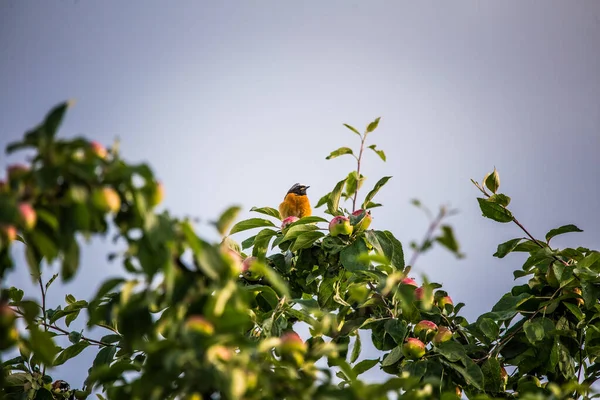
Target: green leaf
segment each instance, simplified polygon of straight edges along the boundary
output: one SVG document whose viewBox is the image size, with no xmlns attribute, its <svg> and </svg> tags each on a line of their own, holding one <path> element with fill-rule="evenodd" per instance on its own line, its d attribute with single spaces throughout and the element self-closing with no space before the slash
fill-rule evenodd
<svg viewBox="0 0 600 400">
<path fill-rule="evenodd" d="M 478 365 L 469 358 L 467 358 L 462 361 L 467 366 L 465 367 L 455 363 L 449 364 L 449 366 L 461 374 L 468 384 L 473 386 L 481 391 L 483 389 L 484 381 L 483 373 Z"/>
<path fill-rule="evenodd" d="M 391 337 L 399 346 L 403 344 L 407 331 L 407 323 L 404 321 L 396 319 L 390 319 L 385 322 L 384 327 L 385 333 Z"/>
<path fill-rule="evenodd" d="M 359 179 L 356 171 L 351 171 L 348 175 L 346 179 L 345 192 L 344 194 L 345 198 L 349 198 L 353 196 L 361 187 L 365 179 L 365 177 L 361 175 L 360 179 Z"/>
<path fill-rule="evenodd" d="M 35 281 L 41 276 L 41 272 L 40 267 L 41 258 L 32 246 L 26 246 L 25 253 L 26 259 L 29 269 L 30 274 L 33 281 Z"/>
<path fill-rule="evenodd" d="M 256 236 L 254 241 L 254 245 L 252 255 L 256 257 L 263 257 L 266 253 L 270 242 L 273 237 L 277 235 L 277 231 L 267 228 L 265 228 L 259 232 Z"/>
<path fill-rule="evenodd" d="M 501 367 L 499 361 L 495 358 L 488 358 L 483 364 L 481 369 L 483 374 L 484 382 L 484 389 L 489 392 L 496 393 L 500 391 L 502 383 L 501 374 Z"/>
<path fill-rule="evenodd" d="M 390 352 L 386 354 L 384 359 L 382 361 L 381 365 L 382 367 L 386 367 L 391 366 L 395 364 L 401 359 L 403 355 L 401 346 L 395 346 Z"/>
<path fill-rule="evenodd" d="M 577 319 L 578 321 L 582 321 L 585 317 L 585 316 L 581 310 L 574 304 L 567 302 L 564 303 L 564 304 L 569 310 Z"/>
<path fill-rule="evenodd" d="M 63 350 L 58 356 L 54 362 L 54 366 L 62 365 L 63 364 L 70 359 L 76 356 L 89 346 L 88 341 L 79 341 L 79 342 L 68 347 Z"/>
<path fill-rule="evenodd" d="M 355 128 L 352 126 L 345 123 L 343 125 L 347 128 L 352 131 L 358 135 L 362 137 L 361 133 Z"/>
<path fill-rule="evenodd" d="M 318 290 L 317 299 L 318 303 L 321 308 L 326 309 L 330 308 L 333 304 L 334 286 L 334 280 L 331 278 L 324 278 L 320 284 Z"/>
<path fill-rule="evenodd" d="M 350 245 L 344 248 L 340 253 L 340 262 L 346 270 L 353 272 L 363 270 L 367 270 L 369 266 L 369 263 L 359 259 L 359 256 L 363 254 L 368 253 L 368 249 L 364 241 L 359 239 L 355 241 Z"/>
<path fill-rule="evenodd" d="M 362 208 L 365 209 L 367 204 L 371 202 L 371 201 L 381 188 L 382 187 L 393 177 L 391 176 L 387 176 L 382 178 L 375 184 L 375 185 L 373 189 L 369 192 L 365 198 L 365 199 L 362 204 Z"/>
<path fill-rule="evenodd" d="M 311 247 L 315 241 L 326 235 L 322 232 L 318 231 L 312 231 L 310 232 L 306 232 L 302 234 L 297 238 L 292 246 L 292 251 L 295 252 L 301 249 Z"/>
<path fill-rule="evenodd" d="M 391 232 L 387 231 L 375 231 L 369 230 L 365 232 L 365 234 L 368 241 L 379 254 L 383 254 L 390 262 L 391 265 L 398 270 L 403 270 L 405 266 L 402 244 L 395 238 Z"/>
<path fill-rule="evenodd" d="M 521 242 L 522 238 L 515 238 L 503 243 L 499 245 L 498 244 L 497 250 L 493 255 L 493 256 L 498 258 L 502 258 L 504 257 L 515 249 L 520 242 Z"/>
<path fill-rule="evenodd" d="M 477 327 L 485 336 L 491 340 L 495 340 L 498 336 L 499 332 L 499 328 L 498 324 L 489 318 L 481 317 L 477 321 Z"/>
<path fill-rule="evenodd" d="M 10 300 L 13 301 L 17 301 L 17 302 L 22 300 L 24 293 L 24 291 L 13 286 L 8 290 L 8 295 Z"/>
<path fill-rule="evenodd" d="M 251 211 L 267 215 L 275 218 L 279 220 L 281 220 L 282 219 L 280 214 L 279 211 L 273 208 L 268 207 L 256 208 L 258 207 L 253 207 L 249 210 Z"/>
<path fill-rule="evenodd" d="M 318 208 L 322 206 L 323 205 L 327 204 L 330 197 L 331 193 L 327 193 L 319 199 L 319 200 L 315 206 L 315 208 Z"/>
<path fill-rule="evenodd" d="M 114 359 L 115 354 L 117 349 L 116 346 L 108 346 L 101 349 L 97 354 L 93 362 L 93 367 L 97 367 L 103 365 L 110 365 Z"/>
<path fill-rule="evenodd" d="M 342 155 L 350 154 L 353 155 L 353 150 L 347 147 L 341 147 L 336 150 L 332 151 L 329 156 L 326 157 L 327 160 L 332 159 L 338 157 Z"/>
<path fill-rule="evenodd" d="M 350 363 L 354 363 L 358 358 L 360 355 L 362 346 L 361 343 L 360 335 L 358 330 L 356 330 L 356 337 L 351 355 L 350 362 Z"/>
<path fill-rule="evenodd" d="M 487 200 L 487 201 L 491 202 L 496 203 L 504 207 L 506 207 L 510 204 L 511 198 L 503 194 L 499 193 L 490 196 Z"/>
<path fill-rule="evenodd" d="M 381 117 L 378 117 L 367 126 L 366 131 L 368 133 L 372 132 L 377 128 Z"/>
<path fill-rule="evenodd" d="M 237 206 L 231 206 L 226 210 L 222 213 L 215 225 L 220 235 L 223 236 L 225 235 L 228 229 L 239 214 L 241 207 Z"/>
<path fill-rule="evenodd" d="M 300 225 L 311 224 L 320 222 L 324 222 L 328 223 L 329 222 L 327 219 L 317 216 L 307 216 L 301 218 L 297 221 L 289 225 L 290 228 L 294 226 Z"/>
<path fill-rule="evenodd" d="M 433 350 L 445 357 L 448 361 L 453 362 L 464 360 L 468 358 L 465 351 L 464 347 L 460 344 L 456 342 L 452 341 L 441 343 L 441 344 L 433 348 L 435 349 Z"/>
<path fill-rule="evenodd" d="M 285 241 L 292 240 L 298 237 L 304 233 L 318 230 L 317 226 L 310 224 L 305 224 L 295 225 L 293 224 L 288 227 L 282 240 Z"/>
<path fill-rule="evenodd" d="M 255 228 L 262 227 L 276 227 L 273 222 L 269 220 L 258 218 L 253 218 L 238 222 L 233 226 L 229 234 L 232 234 Z"/>
<path fill-rule="evenodd" d="M 533 296 L 527 293 L 522 293 L 517 296 L 513 296 L 511 293 L 507 293 L 493 306 L 492 311 L 514 311 L 518 309 L 518 307 L 526 301 L 533 297 Z"/>
<path fill-rule="evenodd" d="M 36 358 L 42 363 L 48 365 L 52 365 L 54 358 L 61 348 L 54 344 L 51 333 L 40 330 L 35 326 L 30 325 L 29 329 L 30 335 L 30 344 Z"/>
<path fill-rule="evenodd" d="M 513 221 L 513 217 L 511 212 L 497 203 L 491 202 L 483 198 L 477 198 L 479 205 L 484 217 L 486 217 L 498 222 L 505 223 Z"/>
<path fill-rule="evenodd" d="M 555 229 L 550 230 L 546 235 L 546 241 L 548 242 L 554 237 L 563 234 L 573 232 L 584 232 L 576 226 L 571 224 L 567 225 L 565 225 Z"/>
<path fill-rule="evenodd" d="M 542 340 L 550 334 L 555 328 L 553 322 L 547 318 L 537 318 L 533 320 L 527 320 L 523 325 L 523 329 L 527 338 L 530 343 L 534 344 Z"/>
<path fill-rule="evenodd" d="M 330 194 L 328 201 L 327 200 L 328 212 L 332 215 L 337 216 L 342 214 L 339 210 L 339 203 L 342 191 L 345 184 L 347 178 L 344 179 L 336 184 L 333 190 Z"/>
<path fill-rule="evenodd" d="M 63 102 L 57 106 L 52 109 L 45 118 L 44 127 L 45 132 L 48 138 L 54 138 L 58 129 L 60 126 L 67 109 L 69 108 L 70 102 Z"/>
<path fill-rule="evenodd" d="M 434 239 L 446 248 L 455 255 L 459 259 L 465 256 L 460 252 L 459 245 L 454 235 L 452 227 L 447 225 L 441 225 L 442 234 Z"/>
<path fill-rule="evenodd" d="M 386 160 L 386 156 L 383 150 L 377 150 L 375 144 L 371 145 L 367 147 L 371 149 L 385 162 Z"/>
<path fill-rule="evenodd" d="M 379 363 L 379 359 L 365 359 L 355 365 L 352 369 L 356 375 L 359 375 L 369 370 Z"/>
</svg>

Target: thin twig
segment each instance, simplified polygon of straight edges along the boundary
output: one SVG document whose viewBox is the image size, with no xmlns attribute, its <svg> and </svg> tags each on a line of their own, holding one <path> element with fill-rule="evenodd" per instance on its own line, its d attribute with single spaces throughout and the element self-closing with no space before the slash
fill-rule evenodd
<svg viewBox="0 0 600 400">
<path fill-rule="evenodd" d="M 409 266 L 413 267 L 417 259 L 422 252 L 421 249 L 430 241 L 433 234 L 443 219 L 446 215 L 446 211 L 444 207 L 442 207 L 439 212 L 436 218 L 430 225 L 425 235 L 421 244 L 414 252 L 409 263 Z"/>
<path fill-rule="evenodd" d="M 48 332 L 48 327 L 46 324 L 47 317 L 46 312 L 46 292 L 44 289 L 44 287 L 41 275 L 41 273 L 39 277 L 38 276 L 38 281 L 41 293 L 42 299 L 42 314 L 43 324 L 46 332 L 47 330 Z M 42 376 L 45 376 L 46 367 L 45 363 L 42 368 Z"/>
<path fill-rule="evenodd" d="M 358 193 L 358 189 L 360 181 L 360 173 L 362 154 L 363 156 L 364 145 L 366 138 L 367 134 L 365 133 L 361 138 L 361 144 L 358 158 L 357 159 L 357 187 L 356 191 L 354 195 L 353 202 L 352 212 L 356 211 L 356 202 Z"/>
<path fill-rule="evenodd" d="M 103 346 L 109 347 L 107 346 L 113 346 L 119 348 L 121 347 L 118 345 L 108 343 L 93 339 L 82 335 L 80 339 L 96 345 Z M 45 330 L 52 329 L 60 332 L 68 336 L 70 332 L 54 324 L 50 324 L 44 321 L 39 322 L 45 327 Z M 23 312 L 17 308 L 12 308 L 13 311 L 18 314 L 24 316 Z"/>
</svg>

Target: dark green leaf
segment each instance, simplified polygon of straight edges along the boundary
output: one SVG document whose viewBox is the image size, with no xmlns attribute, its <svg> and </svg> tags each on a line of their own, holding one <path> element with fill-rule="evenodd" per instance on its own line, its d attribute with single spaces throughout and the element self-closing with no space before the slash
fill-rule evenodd
<svg viewBox="0 0 600 400">
<path fill-rule="evenodd" d="M 495 358 L 488 358 L 483 364 L 481 369 L 483 374 L 484 380 L 484 386 L 485 390 L 494 393 L 498 393 L 501 389 L 502 382 L 501 375 L 501 367 L 499 361 Z"/>
<path fill-rule="evenodd" d="M 215 225 L 219 233 L 223 236 L 225 235 L 228 229 L 239 214 L 241 207 L 237 206 L 230 207 L 222 213 Z"/>
<path fill-rule="evenodd" d="M 491 202 L 483 198 L 478 198 L 479 205 L 482 212 L 484 216 L 498 222 L 504 223 L 511 222 L 513 219 L 512 213 L 508 210 L 497 203 Z"/>
<path fill-rule="evenodd" d="M 396 269 L 403 270 L 405 265 L 402 244 L 395 238 L 391 232 L 387 231 L 373 231 L 369 230 L 365 232 L 365 234 L 368 241 L 378 253 L 384 255 Z"/>
<path fill-rule="evenodd" d="M 330 197 L 331 193 L 327 193 L 319 199 L 319 200 L 315 206 L 315 208 L 318 208 L 322 206 L 323 205 L 327 204 Z"/>
<path fill-rule="evenodd" d="M 405 321 L 396 319 L 391 319 L 386 321 L 384 325 L 384 329 L 386 334 L 392 337 L 399 346 L 403 344 L 407 331 L 407 324 Z"/>
<path fill-rule="evenodd" d="M 325 278 L 320 284 L 318 290 L 317 300 L 320 307 L 326 309 L 330 308 L 333 304 L 334 286 L 334 280 L 331 278 Z"/>
<path fill-rule="evenodd" d="M 369 263 L 358 258 L 362 254 L 368 253 L 367 247 L 363 240 L 356 240 L 355 242 L 348 246 L 343 249 L 340 253 L 340 263 L 349 271 L 354 271 L 365 270 L 369 268 Z"/>
<path fill-rule="evenodd" d="M 584 232 L 576 226 L 571 224 L 567 225 L 565 225 L 555 229 L 550 230 L 546 235 L 546 241 L 548 242 L 554 237 L 563 234 L 573 232 Z"/>
<path fill-rule="evenodd" d="M 54 359 L 60 348 L 54 344 L 51 333 L 37 329 L 37 327 L 31 326 L 29 327 L 31 348 L 33 351 L 36 358 L 41 362 L 51 366 Z"/>
<path fill-rule="evenodd" d="M 383 150 L 378 150 L 376 149 L 376 145 L 372 144 L 374 145 L 367 146 L 371 149 L 385 162 L 386 160 L 386 156 Z"/>
<path fill-rule="evenodd" d="M 381 364 L 382 367 L 387 367 L 393 365 L 399 361 L 402 357 L 403 355 L 401 346 L 395 346 L 390 352 L 386 354 Z"/>
<path fill-rule="evenodd" d="M 276 227 L 273 222 L 269 220 L 258 218 L 253 218 L 241 221 L 234 225 L 229 233 L 232 234 L 237 233 L 246 230 L 261 227 Z"/>
<path fill-rule="evenodd" d="M 115 346 L 108 346 L 101 349 L 96 356 L 93 362 L 93 367 L 97 367 L 101 365 L 110 365 L 112 362 L 117 349 Z"/>
<path fill-rule="evenodd" d="M 23 290 L 17 288 L 13 286 L 8 290 L 8 295 L 10 300 L 14 301 L 18 301 L 17 302 L 22 300 L 24 294 Z"/>
<path fill-rule="evenodd" d="M 447 341 L 449 342 L 442 343 L 433 349 L 438 353 L 439 353 L 445 357 L 448 361 L 453 362 L 459 361 L 468 358 L 465 351 L 464 347 L 460 344 L 456 342 L 452 341 Z"/>
<path fill-rule="evenodd" d="M 367 204 L 371 201 L 381 188 L 382 187 L 392 178 L 391 176 L 388 176 L 381 178 L 375 185 L 373 189 L 369 192 L 365 198 L 365 199 L 362 204 L 362 208 L 365 209 Z"/>
<path fill-rule="evenodd" d="M 372 132 L 377 128 L 381 117 L 378 117 L 367 126 L 366 131 L 368 133 Z"/>
<path fill-rule="evenodd" d="M 335 158 L 342 155 L 349 154 L 353 154 L 353 150 L 347 147 L 341 147 L 336 150 L 332 151 L 329 156 L 326 157 L 327 160 Z"/>
<path fill-rule="evenodd" d="M 499 332 L 499 326 L 492 319 L 488 318 L 482 318 L 480 317 L 477 322 L 477 326 L 482 333 L 491 340 L 495 340 L 498 336 Z"/>
<path fill-rule="evenodd" d="M 54 366 L 62 365 L 63 364 L 70 359 L 76 356 L 89 346 L 88 341 L 81 341 L 68 347 L 61 352 L 58 356 L 54 362 Z"/>
<path fill-rule="evenodd" d="M 352 126 L 344 123 L 343 125 L 347 128 L 352 131 L 358 135 L 362 137 L 361 133 L 355 128 Z"/>
<path fill-rule="evenodd" d="M 277 235 L 277 231 L 267 228 L 265 228 L 259 232 L 256 236 L 254 241 L 254 245 L 252 255 L 256 257 L 263 257 L 266 253 L 270 242 L 273 237 Z"/>
<path fill-rule="evenodd" d="M 47 136 L 50 139 L 54 138 L 59 127 L 63 119 L 65 112 L 69 108 L 70 102 L 63 102 L 57 106 L 52 109 L 48 114 L 45 119 L 44 125 L 44 129 Z"/>
<path fill-rule="evenodd" d="M 315 241 L 324 236 L 324 233 L 320 231 L 312 231 L 310 232 L 306 232 L 302 234 L 297 238 L 292 246 L 292 251 L 295 252 L 301 249 L 311 247 Z"/>
<path fill-rule="evenodd" d="M 521 242 L 522 238 L 515 238 L 517 239 L 512 239 L 499 245 L 498 246 L 496 253 L 493 254 L 494 257 L 501 258 L 505 257 L 506 255 L 514 250 L 520 242 Z"/>
</svg>

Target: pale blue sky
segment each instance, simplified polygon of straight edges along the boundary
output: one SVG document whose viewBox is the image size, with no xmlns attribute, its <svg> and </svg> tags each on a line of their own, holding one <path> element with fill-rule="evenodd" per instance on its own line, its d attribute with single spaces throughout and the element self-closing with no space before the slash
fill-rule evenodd
<svg viewBox="0 0 600 400">
<path fill-rule="evenodd" d="M 232 203 L 244 206 L 276 206 L 293 182 L 305 183 L 314 202 L 354 167 L 351 157 L 326 162 L 325 156 L 336 147 L 358 145 L 357 137 L 341 125 L 346 122 L 361 128 L 378 115 L 383 118 L 371 141 L 387 152 L 387 164 L 368 152 L 363 171 L 368 178 L 362 195 L 383 175 L 395 176 L 376 198 L 386 206 L 374 211 L 373 228 L 391 230 L 405 245 L 424 234 L 428 222 L 408 201 L 416 196 L 431 207 L 447 202 L 461 211 L 452 221 L 467 258 L 459 262 L 438 249 L 419 260 L 416 270 L 445 285 L 454 300 L 468 303 L 463 314 L 472 319 L 489 308 L 513 285 L 512 271 L 519 268 L 524 258 L 516 254 L 501 261 L 492 257 L 497 244 L 522 235 L 514 224 L 501 225 L 481 217 L 470 177 L 479 180 L 496 165 L 501 175 L 501 190 L 514 198 L 511 208 L 523 224 L 541 238 L 549 229 L 572 222 L 586 232 L 555 239 L 554 244 L 597 247 L 600 242 L 600 218 L 597 210 L 600 130 L 600 1 L 464 1 L 444 2 L 360 1 L 251 2 L 73 1 L 3 0 L 0 5 L 0 148 L 21 136 L 24 131 L 37 123 L 53 105 L 69 97 L 78 100 L 64 124 L 61 136 L 81 134 L 108 144 L 119 136 L 123 155 L 133 161 L 148 161 L 166 185 L 165 205 L 177 215 L 190 214 L 209 221 Z M 85 251 L 77 282 L 51 291 L 51 305 L 58 305 L 65 290 L 87 299 L 104 277 L 120 273 L 120 268 L 105 261 L 109 240 L 99 241 Z M 80 369 L 67 368 L 75 386 L 84 379 L 93 352 L 85 350 Z M 8 284 L 31 288 L 23 263 L 8 279 Z M 17 156 L 8 159 L 2 154 L 0 167 L 21 159 Z M 212 236 L 211 228 L 203 224 L 200 231 Z"/>
</svg>

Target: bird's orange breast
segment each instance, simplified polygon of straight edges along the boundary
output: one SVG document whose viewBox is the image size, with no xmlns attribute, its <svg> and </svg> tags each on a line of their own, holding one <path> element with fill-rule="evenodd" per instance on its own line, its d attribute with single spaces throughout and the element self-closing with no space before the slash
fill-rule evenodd
<svg viewBox="0 0 600 400">
<path fill-rule="evenodd" d="M 290 216 L 295 216 L 299 218 L 312 215 L 312 211 L 308 197 L 305 195 L 299 195 L 292 193 L 288 193 L 285 198 L 283 202 L 280 204 L 279 209 L 282 219 L 286 218 Z"/>
</svg>

